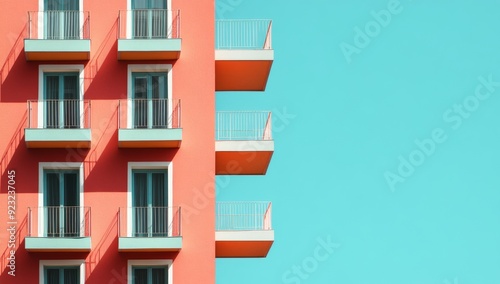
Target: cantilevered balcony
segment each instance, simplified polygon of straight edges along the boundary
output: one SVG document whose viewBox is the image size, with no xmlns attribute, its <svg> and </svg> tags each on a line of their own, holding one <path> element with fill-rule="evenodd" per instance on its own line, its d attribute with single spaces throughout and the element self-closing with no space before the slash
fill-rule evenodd
<svg viewBox="0 0 500 284">
<path fill-rule="evenodd" d="M 215 144 L 216 154 L 216 175 L 262 175 L 266 173 L 274 151 L 274 144 L 271 133 L 271 123 L 272 121 L 271 112 L 257 112 L 247 111 L 233 112 L 221 111 L 216 113 L 216 140 Z"/>
<path fill-rule="evenodd" d="M 216 257 L 223 258 L 227 258 L 232 257 L 236 258 L 261 257 L 266 257 L 274 241 L 274 232 L 271 225 L 271 211 L 272 207 L 270 202 L 217 202 L 216 207 Z"/>
<path fill-rule="evenodd" d="M 216 26 L 215 53 L 216 91 L 264 91 L 267 83 L 274 57 L 274 52 L 271 45 L 272 25 L 272 20 L 216 20 Z"/>
<path fill-rule="evenodd" d="M 34 252 L 87 252 L 91 250 L 91 211 L 89 207 L 71 206 L 48 206 L 40 207 L 28 208 L 28 234 L 25 240 L 25 247 L 27 251 Z"/>
<path fill-rule="evenodd" d="M 118 60 L 171 60 L 179 58 L 181 50 L 180 21 L 180 10 L 150 9 L 139 9 L 134 10 L 119 11 Z"/>
<path fill-rule="evenodd" d="M 127 208 L 120 208 L 119 213 L 119 236 L 118 247 L 119 251 L 136 252 L 153 252 L 180 251 L 182 247 L 181 222 L 181 207 L 129 207 Z"/>
<path fill-rule="evenodd" d="M 25 131 L 25 141 L 28 148 L 90 148 L 91 142 L 91 105 L 89 101 L 65 99 L 59 100 L 28 101 L 28 125 Z"/>
<path fill-rule="evenodd" d="M 89 12 L 77 11 L 33 11 L 28 13 L 28 35 L 24 42 L 24 47 L 26 60 L 31 61 L 57 61 L 80 60 L 89 60 L 90 56 L 90 16 Z"/>
<path fill-rule="evenodd" d="M 118 142 L 120 148 L 179 148 L 182 140 L 181 115 L 181 109 L 180 100 L 176 99 L 129 99 L 120 101 Z"/>
</svg>

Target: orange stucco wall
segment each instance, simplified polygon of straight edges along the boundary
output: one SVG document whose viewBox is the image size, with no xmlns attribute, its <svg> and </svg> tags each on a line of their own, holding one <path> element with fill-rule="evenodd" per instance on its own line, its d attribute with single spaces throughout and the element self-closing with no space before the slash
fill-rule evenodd
<svg viewBox="0 0 500 284">
<path fill-rule="evenodd" d="M 23 50 L 23 39 L 26 32 L 27 12 L 39 10 L 37 0 L 17 1 L 10 0 L 0 2 L 0 175 L 0 283 L 38 283 L 40 260 L 59 259 L 86 259 L 86 283 L 125 283 L 128 259 L 172 259 L 174 283 L 200 283 L 209 284 L 215 282 L 214 200 L 213 195 L 215 185 L 214 124 L 215 96 L 214 91 L 214 1 L 189 1 L 173 0 L 172 9 L 181 9 L 182 49 L 180 59 L 173 61 L 117 61 L 117 25 L 118 11 L 126 9 L 126 1 L 110 0 L 84 0 L 84 11 L 90 11 L 91 25 L 91 60 L 84 62 L 26 62 Z M 40 162 L 84 162 L 84 205 L 92 208 L 92 250 L 88 253 L 65 252 L 57 253 L 27 252 L 24 248 L 24 238 L 27 232 L 27 207 L 38 207 L 38 166 Z M 117 217 L 118 208 L 127 206 L 127 162 L 171 161 L 173 165 L 173 206 L 181 206 L 183 211 L 182 225 L 183 247 L 179 253 L 138 253 L 118 252 Z M 91 100 L 92 144 L 91 149 L 27 149 L 24 140 L 24 129 L 27 117 L 26 100 L 38 100 L 38 65 L 43 64 L 76 64 L 85 65 L 84 99 Z M 173 98 L 181 99 L 183 139 L 180 149 L 118 149 L 118 127 L 117 110 L 118 100 L 127 98 L 127 64 L 173 64 Z M 17 231 L 16 240 L 16 277 L 9 275 L 6 261 L 9 251 L 7 225 L 7 173 L 10 169 L 15 171 Z"/>
</svg>

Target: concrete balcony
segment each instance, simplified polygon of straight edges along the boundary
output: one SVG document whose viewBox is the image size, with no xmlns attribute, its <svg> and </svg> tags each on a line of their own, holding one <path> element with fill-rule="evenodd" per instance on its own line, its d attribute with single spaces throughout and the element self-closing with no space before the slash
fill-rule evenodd
<svg viewBox="0 0 500 284">
<path fill-rule="evenodd" d="M 219 175 L 265 175 L 269 166 L 274 150 L 274 143 L 271 132 L 272 117 L 270 112 L 254 112 L 250 111 L 232 112 L 221 111 L 216 113 L 216 174 Z"/>
<path fill-rule="evenodd" d="M 25 129 L 25 143 L 28 148 L 90 148 L 91 144 L 91 105 L 90 101 L 76 100 L 66 100 L 61 100 L 28 101 L 28 125 Z"/>
<path fill-rule="evenodd" d="M 166 99 L 129 99 L 120 101 L 118 141 L 119 148 L 179 148 L 182 141 L 181 114 L 181 107 L 180 100 Z"/>
<path fill-rule="evenodd" d="M 274 232 L 271 225 L 271 211 L 272 207 L 270 202 L 217 202 L 216 207 L 216 257 L 221 258 L 243 258 L 266 257 L 274 241 Z"/>
<path fill-rule="evenodd" d="M 24 46 L 26 61 L 74 61 L 89 60 L 90 56 L 90 13 L 81 11 L 32 11 L 28 13 L 28 36 L 24 41 Z"/>
<path fill-rule="evenodd" d="M 272 20 L 216 20 L 216 38 L 215 63 L 216 91 L 264 91 L 266 87 L 271 68 L 274 58 L 274 52 L 272 48 Z"/>
<path fill-rule="evenodd" d="M 175 11 L 160 9 L 146 9 L 142 10 L 135 10 L 119 11 L 118 60 L 174 60 L 180 58 L 181 48 L 180 25 L 180 10 Z"/>
<path fill-rule="evenodd" d="M 119 215 L 119 231 L 118 250 L 124 252 L 165 252 L 180 251 L 182 247 L 181 222 L 181 207 L 130 207 L 128 208 L 120 208 Z"/>
<path fill-rule="evenodd" d="M 32 252 L 89 252 L 91 249 L 91 211 L 89 207 L 69 206 L 47 206 L 45 207 L 28 208 L 28 235 L 25 239 L 25 250 Z"/>
</svg>

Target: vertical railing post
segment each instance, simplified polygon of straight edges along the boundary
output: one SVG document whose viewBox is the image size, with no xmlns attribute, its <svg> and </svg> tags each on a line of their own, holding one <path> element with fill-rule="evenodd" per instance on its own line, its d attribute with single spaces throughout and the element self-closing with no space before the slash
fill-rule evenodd
<svg viewBox="0 0 500 284">
<path fill-rule="evenodd" d="M 122 11 L 119 11 L 118 22 L 117 37 L 119 39 L 123 38 L 122 37 L 121 32 L 122 34 L 121 20 L 122 22 L 121 16 L 122 18 Z"/>
<path fill-rule="evenodd" d="M 32 22 L 31 12 L 28 11 L 28 23 L 27 28 L 28 38 L 31 39 L 32 39 L 31 31 L 32 27 L 31 28 Z"/>
<path fill-rule="evenodd" d="M 32 216 L 31 207 L 28 207 L 28 236 L 31 237 L 32 235 Z"/>
<path fill-rule="evenodd" d="M 117 110 L 118 114 L 117 116 L 118 120 L 117 125 L 118 123 L 118 129 L 121 129 L 121 100 L 118 100 L 118 108 Z"/>
<path fill-rule="evenodd" d="M 266 35 L 266 38 L 264 44 L 263 49 L 272 49 L 272 20 L 270 20 L 269 23 Z"/>
<path fill-rule="evenodd" d="M 181 213 L 182 215 L 181 207 L 178 207 L 178 224 L 179 222 L 178 227 L 178 236 L 182 236 L 182 217 Z"/>
<path fill-rule="evenodd" d="M 178 128 L 182 128 L 181 119 L 182 115 L 181 114 L 182 111 L 180 98 L 178 101 Z"/>
<path fill-rule="evenodd" d="M 28 108 L 27 112 L 28 110 L 28 128 L 31 128 L 31 101 L 28 101 L 27 104 Z"/>
<path fill-rule="evenodd" d="M 122 208 L 119 208 L 118 215 L 118 237 L 121 237 L 122 235 L 121 221 L 122 215 L 121 217 L 122 213 L 121 215 Z"/>
<path fill-rule="evenodd" d="M 91 213 L 91 209 L 90 207 L 86 207 L 88 208 L 88 222 L 85 223 L 88 224 L 88 228 L 84 228 L 86 229 L 84 230 L 88 232 L 86 237 L 91 237 L 91 228 L 92 228 L 91 224 L 92 220 Z"/>
</svg>

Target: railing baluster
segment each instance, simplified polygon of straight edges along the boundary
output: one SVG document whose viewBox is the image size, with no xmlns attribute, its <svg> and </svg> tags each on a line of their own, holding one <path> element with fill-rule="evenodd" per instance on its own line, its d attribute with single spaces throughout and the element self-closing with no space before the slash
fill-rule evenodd
<svg viewBox="0 0 500 284">
<path fill-rule="evenodd" d="M 215 43 L 217 49 L 271 49 L 271 29 L 272 25 L 270 20 L 216 20 L 216 36 Z"/>
<path fill-rule="evenodd" d="M 271 215 L 271 202 L 217 202 L 216 207 L 216 231 L 222 231 L 261 230 L 272 230 L 270 219 Z"/>
<path fill-rule="evenodd" d="M 216 128 L 215 130 L 216 140 L 272 140 L 271 131 L 271 112 L 258 112 L 246 111 L 238 112 L 220 111 L 216 113 Z"/>
<path fill-rule="evenodd" d="M 181 235 L 180 229 L 181 227 L 181 222 L 180 207 L 141 207 L 119 208 L 118 224 L 119 237 L 176 237 Z"/>
<path fill-rule="evenodd" d="M 71 237 L 69 238 L 78 237 L 90 237 L 90 207 L 72 206 L 64 206 L 51 206 L 37 207 L 36 211 L 39 217 L 33 218 L 32 213 L 32 208 L 28 206 L 28 236 L 33 237 L 33 220 L 43 220 L 45 227 L 41 227 L 42 223 L 38 224 L 38 230 L 42 233 L 42 237 L 51 237 L 60 238 Z"/>
</svg>

